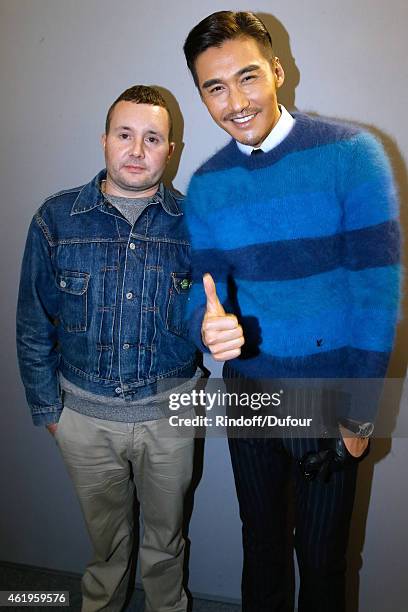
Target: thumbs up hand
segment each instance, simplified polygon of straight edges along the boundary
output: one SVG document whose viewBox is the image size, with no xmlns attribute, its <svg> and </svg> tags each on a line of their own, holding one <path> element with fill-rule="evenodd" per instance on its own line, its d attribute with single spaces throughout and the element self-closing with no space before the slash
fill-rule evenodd
<svg viewBox="0 0 408 612">
<path fill-rule="evenodd" d="M 224 361 L 236 358 L 241 354 L 241 347 L 245 341 L 242 328 L 239 324 L 236 316 L 231 314 L 226 314 L 225 311 L 218 298 L 214 281 L 211 275 L 207 273 L 203 278 L 203 283 L 207 301 L 205 314 L 202 325 L 202 336 L 203 342 L 210 350 L 214 359 L 218 361 Z"/>
</svg>

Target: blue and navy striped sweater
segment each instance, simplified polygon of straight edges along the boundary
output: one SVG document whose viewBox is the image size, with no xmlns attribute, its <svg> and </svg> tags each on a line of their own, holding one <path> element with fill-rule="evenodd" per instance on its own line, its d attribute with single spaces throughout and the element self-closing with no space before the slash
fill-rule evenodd
<svg viewBox="0 0 408 612">
<path fill-rule="evenodd" d="M 384 376 L 392 346 L 398 310 L 400 278 L 399 260 L 400 252 L 397 198 L 389 163 L 381 146 L 374 137 L 354 126 L 338 124 L 296 113 L 294 127 L 284 141 L 269 152 L 259 156 L 245 156 L 232 141 L 201 166 L 192 178 L 184 207 L 193 245 L 193 280 L 188 313 L 192 335 L 198 345 L 205 300 L 201 279 L 203 273 L 210 272 L 216 283 L 218 295 L 227 312 L 235 313 L 243 326 L 246 343 L 240 358 L 228 363 L 244 376 L 262 378 L 289 377 L 371 378 Z"/>
</svg>

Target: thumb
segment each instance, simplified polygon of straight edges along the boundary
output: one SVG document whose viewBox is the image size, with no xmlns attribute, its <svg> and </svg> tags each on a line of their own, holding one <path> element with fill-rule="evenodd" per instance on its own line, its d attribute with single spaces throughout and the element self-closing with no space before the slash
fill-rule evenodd
<svg viewBox="0 0 408 612">
<path fill-rule="evenodd" d="M 225 316 L 225 311 L 218 298 L 214 281 L 212 277 L 209 273 L 206 273 L 203 278 L 203 285 L 207 300 L 206 309 L 206 315 L 213 316 Z"/>
</svg>

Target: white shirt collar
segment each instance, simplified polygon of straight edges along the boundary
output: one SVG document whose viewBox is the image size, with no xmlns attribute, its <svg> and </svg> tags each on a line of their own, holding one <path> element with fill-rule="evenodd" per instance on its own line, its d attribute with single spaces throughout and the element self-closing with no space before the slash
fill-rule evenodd
<svg viewBox="0 0 408 612">
<path fill-rule="evenodd" d="M 281 115 L 278 121 L 269 134 L 262 143 L 261 148 L 264 153 L 268 152 L 281 143 L 288 135 L 293 127 L 295 120 L 288 112 L 283 105 L 279 105 Z M 236 141 L 236 143 L 241 152 L 249 156 L 254 149 L 254 146 L 246 145 Z"/>
</svg>

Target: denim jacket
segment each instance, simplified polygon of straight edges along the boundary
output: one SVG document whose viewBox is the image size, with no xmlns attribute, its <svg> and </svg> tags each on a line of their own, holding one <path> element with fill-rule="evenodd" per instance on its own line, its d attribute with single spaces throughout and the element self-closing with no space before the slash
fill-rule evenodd
<svg viewBox="0 0 408 612">
<path fill-rule="evenodd" d="M 87 185 L 58 193 L 47 199 L 35 215 L 30 226 L 22 266 L 17 314 L 17 347 L 21 373 L 34 423 L 40 425 L 58 421 L 62 407 L 59 372 L 67 379 L 83 389 L 110 397 L 122 397 L 126 400 L 140 399 L 156 393 L 158 380 L 173 378 L 190 378 L 196 370 L 197 356 L 195 347 L 189 340 L 183 314 L 191 285 L 190 262 L 190 246 L 181 208 L 182 197 L 165 188 L 163 199 L 158 192 L 156 200 L 145 209 L 132 228 L 123 216 L 105 200 L 100 190 L 100 183 L 107 173 L 103 170 Z"/>
</svg>

